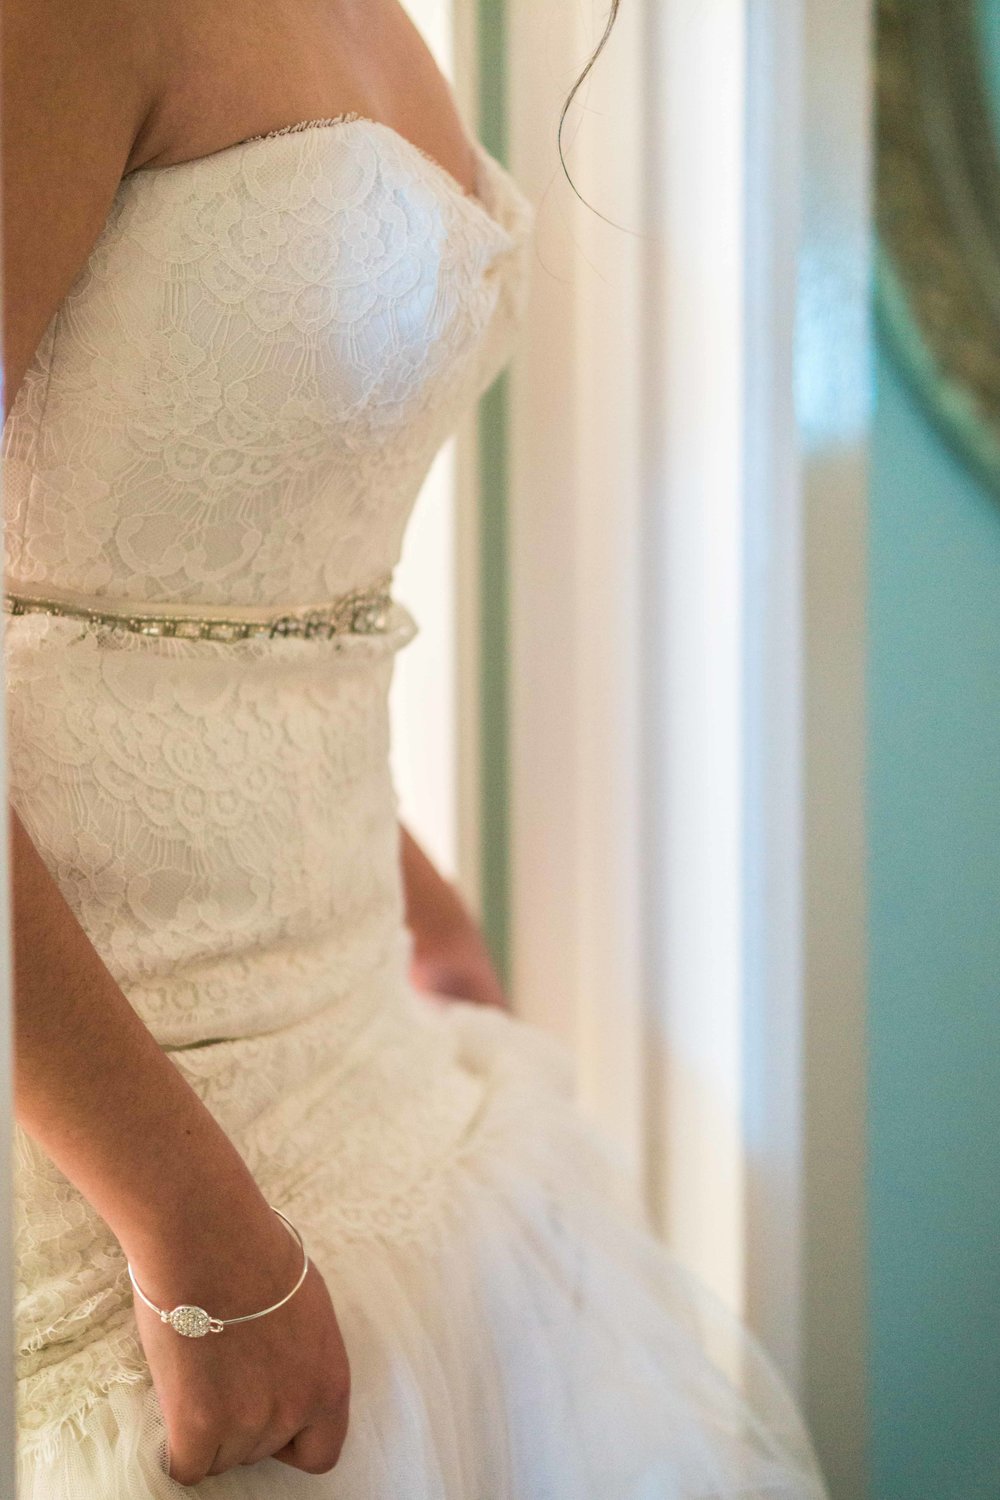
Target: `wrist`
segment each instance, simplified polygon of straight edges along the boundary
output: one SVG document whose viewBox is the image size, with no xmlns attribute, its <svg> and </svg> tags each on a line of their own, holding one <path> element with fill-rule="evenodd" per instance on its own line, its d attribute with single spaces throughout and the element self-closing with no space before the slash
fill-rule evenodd
<svg viewBox="0 0 1000 1500">
<path fill-rule="evenodd" d="M 145 1225 L 121 1239 L 122 1249 L 143 1292 L 160 1308 L 169 1309 L 185 1303 L 203 1307 L 215 1318 L 237 1317 L 272 1303 L 289 1289 L 301 1268 L 303 1252 L 279 1217 L 256 1190 L 240 1203 L 217 1195 L 206 1201 L 196 1194 L 175 1219 Z"/>
</svg>

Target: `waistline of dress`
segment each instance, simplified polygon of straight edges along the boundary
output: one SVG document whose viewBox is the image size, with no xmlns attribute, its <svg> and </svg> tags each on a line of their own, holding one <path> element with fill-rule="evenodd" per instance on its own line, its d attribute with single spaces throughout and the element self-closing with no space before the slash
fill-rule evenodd
<svg viewBox="0 0 1000 1500">
<path fill-rule="evenodd" d="M 391 626 L 394 600 L 391 593 L 392 573 L 387 572 L 368 585 L 315 604 L 286 606 L 213 608 L 205 605 L 115 603 L 106 599 L 52 588 L 44 594 L 4 586 L 4 614 L 15 616 L 38 613 L 58 615 L 143 636 L 228 642 L 260 638 L 290 637 L 327 639 L 337 634 L 384 634 Z"/>
</svg>

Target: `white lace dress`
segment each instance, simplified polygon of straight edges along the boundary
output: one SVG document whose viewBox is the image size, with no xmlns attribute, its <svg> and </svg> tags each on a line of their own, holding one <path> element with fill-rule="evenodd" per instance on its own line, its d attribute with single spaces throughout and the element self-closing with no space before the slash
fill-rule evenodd
<svg viewBox="0 0 1000 1500">
<path fill-rule="evenodd" d="M 351 118 L 309 123 L 123 180 L 97 244 L 45 334 L 4 428 L 9 745 L 12 800 L 80 921 L 143 1020 L 237 1145 L 268 1199 L 289 1214 L 331 1289 L 352 1363 L 352 1424 L 339 1466 L 311 1477 L 272 1460 L 204 1481 L 197 1492 L 228 1500 L 824 1500 L 823 1486 L 794 1405 L 761 1351 L 656 1244 L 612 1155 L 573 1108 L 567 1061 L 553 1040 L 500 1012 L 430 1001 L 409 988 L 394 786 L 388 768 L 387 694 L 394 656 L 417 626 L 386 590 L 413 501 L 437 448 L 506 357 L 523 298 L 531 211 L 505 171 L 480 149 L 477 197 L 387 126 Z M 20 1500 L 177 1500 L 188 1493 L 166 1476 L 164 1428 L 137 1333 L 123 1253 L 103 1222 L 23 1132 L 16 1134 Z M 713 1360 L 725 1342 L 747 1371 L 739 1391 Z"/>
</svg>

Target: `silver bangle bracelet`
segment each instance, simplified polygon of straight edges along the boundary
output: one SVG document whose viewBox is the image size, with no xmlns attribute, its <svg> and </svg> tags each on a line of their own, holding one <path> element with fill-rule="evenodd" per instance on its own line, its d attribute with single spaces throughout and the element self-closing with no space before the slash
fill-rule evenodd
<svg viewBox="0 0 1000 1500">
<path fill-rule="evenodd" d="M 140 1288 L 131 1267 L 127 1261 L 128 1274 L 134 1289 L 141 1301 L 159 1316 L 160 1320 L 185 1337 L 199 1338 L 211 1333 L 222 1333 L 226 1327 L 254 1320 L 276 1311 L 287 1303 L 302 1285 L 310 1264 L 302 1238 L 298 1231 L 282 1213 L 271 1205 L 273 1211 L 285 1224 L 303 1252 L 303 1264 L 298 1278 L 292 1289 L 279 1301 L 258 1312 L 227 1319 L 212 1318 L 202 1307 L 190 1305 L 180 1305 L 169 1311 L 159 1308 Z"/>
</svg>

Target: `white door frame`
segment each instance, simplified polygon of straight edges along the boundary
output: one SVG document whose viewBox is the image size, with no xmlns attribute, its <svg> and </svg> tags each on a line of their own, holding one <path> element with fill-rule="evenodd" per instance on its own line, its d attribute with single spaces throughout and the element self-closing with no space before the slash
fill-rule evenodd
<svg viewBox="0 0 1000 1500">
<path fill-rule="evenodd" d="M 577 1052 L 582 1102 L 618 1140 L 670 1245 L 737 1311 L 742 1311 L 744 1272 L 741 1104 L 741 527 L 743 448 L 743 279 L 744 21 L 741 0 L 706 5 L 685 0 L 630 0 L 567 137 L 573 176 L 598 213 L 577 202 L 561 175 L 553 144 L 555 113 L 596 34 L 575 8 L 554 0 L 514 0 L 510 20 L 512 164 L 541 203 L 534 303 L 513 383 L 511 516 L 513 936 L 515 998 L 523 1014 L 560 1032 Z"/>
<path fill-rule="evenodd" d="M 576 202 L 561 177 L 553 143 L 556 113 L 606 11 L 549 0 L 508 0 L 511 166 L 541 206 L 534 301 L 512 384 L 510 499 L 512 979 L 520 1013 L 562 1034 L 578 1056 L 581 1097 L 643 1178 L 667 1243 L 749 1322 L 801 1398 L 838 1500 L 859 1500 L 865 1491 L 864 1019 L 865 1015 L 864 643 L 870 143 L 869 0 L 630 0 L 570 136 L 570 164 L 581 190 L 618 231 Z"/>
</svg>

